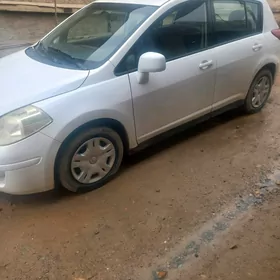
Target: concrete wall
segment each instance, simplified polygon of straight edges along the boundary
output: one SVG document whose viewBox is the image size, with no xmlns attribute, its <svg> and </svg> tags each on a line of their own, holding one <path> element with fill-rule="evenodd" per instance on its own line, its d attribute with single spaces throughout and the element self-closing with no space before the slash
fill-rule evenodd
<svg viewBox="0 0 280 280">
<path fill-rule="evenodd" d="M 92 0 L 57 0 L 57 3 L 64 3 L 81 4 L 86 4 L 92 2 Z M 268 1 L 273 9 L 278 9 L 280 12 L 280 0 L 268 0 Z M 8 0 L 11 1 L 15 1 L 32 2 L 37 2 L 44 3 L 44 2 L 48 3 L 52 3 L 55 1 L 53 0 Z"/>
<path fill-rule="evenodd" d="M 279 23 L 280 23 L 280 0 L 267 0 L 275 14 L 275 16 Z M 77 4 L 87 4 L 95 0 L 57 0 L 57 3 Z M 8 0 L 11 1 L 18 1 L 31 2 L 48 3 L 54 3 L 54 0 Z"/>
<path fill-rule="evenodd" d="M 74 4 L 87 4 L 93 1 L 89 0 L 57 0 L 57 3 L 61 3 Z M 8 0 L 12 2 L 13 1 L 18 2 L 16 1 L 25 2 L 33 2 L 37 3 L 35 2 L 42 3 L 54 3 L 54 0 Z"/>
</svg>

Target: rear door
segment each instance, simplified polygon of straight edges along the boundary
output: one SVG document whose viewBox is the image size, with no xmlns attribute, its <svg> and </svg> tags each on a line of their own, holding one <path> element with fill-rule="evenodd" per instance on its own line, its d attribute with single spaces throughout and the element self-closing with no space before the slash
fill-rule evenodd
<svg viewBox="0 0 280 280">
<path fill-rule="evenodd" d="M 262 59 L 265 54 L 266 47 L 264 43 L 264 36 L 262 32 L 262 4 L 258 1 L 221 0 L 212 0 L 213 16 L 213 36 L 212 40 L 217 56 L 217 73 L 213 106 L 213 111 L 236 101 L 244 99 L 254 76 L 256 70 Z"/>
</svg>

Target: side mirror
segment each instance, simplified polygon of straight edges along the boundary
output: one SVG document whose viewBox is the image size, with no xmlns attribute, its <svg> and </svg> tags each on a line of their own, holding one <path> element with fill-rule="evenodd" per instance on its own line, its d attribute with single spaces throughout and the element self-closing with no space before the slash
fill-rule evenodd
<svg viewBox="0 0 280 280">
<path fill-rule="evenodd" d="M 166 60 L 164 56 L 158 53 L 152 52 L 147 52 L 140 56 L 139 62 L 138 65 L 138 83 L 141 84 L 147 83 L 149 79 L 149 73 L 161 72 L 165 70 L 166 68 Z"/>
</svg>

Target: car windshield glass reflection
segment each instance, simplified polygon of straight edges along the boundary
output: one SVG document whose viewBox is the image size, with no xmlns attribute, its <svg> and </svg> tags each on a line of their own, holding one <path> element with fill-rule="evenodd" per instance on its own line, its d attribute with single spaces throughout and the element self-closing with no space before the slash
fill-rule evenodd
<svg viewBox="0 0 280 280">
<path fill-rule="evenodd" d="M 35 47 L 36 50 L 46 57 L 58 63 L 63 63 L 75 65 L 78 69 L 92 69 L 100 66 L 112 56 L 132 34 L 158 7 L 151 6 L 128 4 L 111 4 L 93 4 L 82 10 L 59 26 Z"/>
</svg>

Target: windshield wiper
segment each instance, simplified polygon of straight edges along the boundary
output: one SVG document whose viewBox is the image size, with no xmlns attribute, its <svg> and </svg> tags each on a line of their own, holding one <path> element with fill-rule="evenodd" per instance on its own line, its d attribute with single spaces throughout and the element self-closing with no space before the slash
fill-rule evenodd
<svg viewBox="0 0 280 280">
<path fill-rule="evenodd" d="M 46 48 L 47 52 L 51 52 L 50 51 L 57 54 L 58 55 L 59 55 L 65 59 L 69 62 L 73 64 L 79 68 L 79 69 L 84 70 L 89 70 L 85 68 L 79 61 L 79 59 L 75 58 L 68 54 L 56 48 L 50 46 Z"/>
<path fill-rule="evenodd" d="M 77 58 L 75 58 L 68 54 L 56 48 L 52 47 L 47 47 L 40 41 L 34 48 L 44 54 L 44 56 L 48 56 L 45 54 L 49 54 L 50 56 L 50 52 L 54 53 L 62 58 L 68 62 L 75 65 L 78 68 L 82 70 L 88 70 L 87 68 L 82 65 L 83 64 L 79 62 Z M 53 56 L 52 57 L 53 60 L 54 58 L 57 63 L 57 59 Z"/>
</svg>

